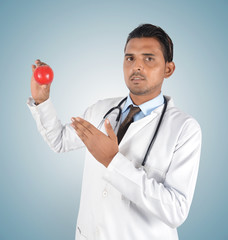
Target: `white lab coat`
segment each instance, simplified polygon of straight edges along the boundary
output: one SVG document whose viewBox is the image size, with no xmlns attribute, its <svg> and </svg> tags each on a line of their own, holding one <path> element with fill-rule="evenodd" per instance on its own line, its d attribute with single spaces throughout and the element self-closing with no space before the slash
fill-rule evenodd
<svg viewBox="0 0 228 240">
<path fill-rule="evenodd" d="M 198 173 L 201 145 L 201 130 L 199 124 L 190 116 L 182 112 L 175 107 L 172 99 L 166 95 L 168 102 L 167 109 L 157 137 L 144 167 L 141 164 L 150 141 L 154 133 L 162 111 L 163 105 L 154 110 L 150 115 L 131 124 L 119 146 L 119 151 L 107 168 L 100 164 L 86 149 L 86 154 L 82 186 L 80 206 L 76 229 L 76 239 L 105 240 L 177 240 L 178 236 L 176 228 L 184 222 L 188 214 L 192 200 Z M 84 145 L 70 124 L 62 125 L 57 116 L 50 99 L 37 106 L 32 105 L 34 99 L 30 98 L 27 102 L 35 120 L 39 131 L 45 140 L 55 152 L 64 152 L 83 147 Z M 122 98 L 113 98 L 99 101 L 87 109 L 82 117 L 95 126 L 99 125 L 105 113 L 120 102 Z M 108 117 L 114 129 L 118 110 L 114 110 Z M 104 124 L 100 129 L 105 133 Z M 116 133 L 119 125 L 115 129 Z"/>
</svg>

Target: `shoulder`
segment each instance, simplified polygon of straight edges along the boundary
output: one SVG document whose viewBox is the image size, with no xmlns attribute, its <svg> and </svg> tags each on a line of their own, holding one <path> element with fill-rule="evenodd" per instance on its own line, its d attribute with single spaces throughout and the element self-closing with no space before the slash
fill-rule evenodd
<svg viewBox="0 0 228 240">
<path fill-rule="evenodd" d="M 100 112 L 100 111 L 102 112 L 106 110 L 108 110 L 112 107 L 116 106 L 126 97 L 117 97 L 115 98 L 107 98 L 99 100 L 93 104 L 93 105 L 89 107 L 92 110 L 96 110 L 94 111 Z"/>
<path fill-rule="evenodd" d="M 166 112 L 167 118 L 167 119 L 173 127 L 176 127 L 183 130 L 188 130 L 188 132 L 192 132 L 199 131 L 201 132 L 201 128 L 199 123 L 198 122 L 194 117 L 187 113 L 181 110 L 177 107 L 174 104 L 174 102 L 172 98 L 168 96 L 166 96 L 167 101 L 168 99 L 168 104 Z"/>
<path fill-rule="evenodd" d="M 96 105 L 99 106 L 104 106 L 109 105 L 107 106 L 114 105 L 112 106 L 118 105 L 121 100 L 125 98 L 124 96 L 122 97 L 108 98 L 102 99 L 96 102 Z"/>
</svg>

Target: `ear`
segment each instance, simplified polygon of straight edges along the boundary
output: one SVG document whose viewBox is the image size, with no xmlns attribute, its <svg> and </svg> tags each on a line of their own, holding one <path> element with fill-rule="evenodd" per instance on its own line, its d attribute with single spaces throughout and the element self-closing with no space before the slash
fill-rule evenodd
<svg viewBox="0 0 228 240">
<path fill-rule="evenodd" d="M 166 63 L 165 72 L 165 78 L 169 78 L 173 73 L 175 69 L 175 65 L 174 62 L 168 62 Z"/>
</svg>

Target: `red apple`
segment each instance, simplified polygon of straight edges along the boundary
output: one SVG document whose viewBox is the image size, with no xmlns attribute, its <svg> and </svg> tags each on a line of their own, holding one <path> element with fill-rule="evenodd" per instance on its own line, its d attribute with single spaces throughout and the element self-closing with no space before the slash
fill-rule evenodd
<svg viewBox="0 0 228 240">
<path fill-rule="evenodd" d="M 40 84 L 48 84 L 52 82 L 53 80 L 54 74 L 52 69 L 47 65 L 42 65 L 44 66 L 40 66 L 35 69 L 34 73 L 34 77 L 36 81 Z"/>
</svg>

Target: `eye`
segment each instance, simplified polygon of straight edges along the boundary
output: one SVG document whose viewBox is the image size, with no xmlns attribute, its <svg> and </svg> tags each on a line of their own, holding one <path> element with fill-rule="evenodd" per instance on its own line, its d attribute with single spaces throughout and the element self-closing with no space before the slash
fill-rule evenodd
<svg viewBox="0 0 228 240">
<path fill-rule="evenodd" d="M 151 57 L 146 57 L 145 60 L 148 61 L 153 61 L 153 58 Z"/>
<path fill-rule="evenodd" d="M 130 62 L 133 61 L 133 57 L 128 57 L 127 56 L 126 61 Z"/>
</svg>

